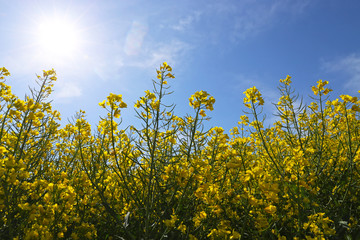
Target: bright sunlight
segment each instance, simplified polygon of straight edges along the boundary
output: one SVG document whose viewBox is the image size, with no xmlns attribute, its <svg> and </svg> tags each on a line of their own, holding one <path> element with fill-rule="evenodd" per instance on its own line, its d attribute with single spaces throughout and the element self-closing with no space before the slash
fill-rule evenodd
<svg viewBox="0 0 360 240">
<path fill-rule="evenodd" d="M 36 41 L 39 46 L 39 50 L 48 57 L 73 57 L 77 51 L 80 46 L 80 29 L 76 25 L 76 24 L 68 19 L 64 18 L 56 17 L 51 18 L 45 18 L 40 21 L 37 27 Z"/>
</svg>

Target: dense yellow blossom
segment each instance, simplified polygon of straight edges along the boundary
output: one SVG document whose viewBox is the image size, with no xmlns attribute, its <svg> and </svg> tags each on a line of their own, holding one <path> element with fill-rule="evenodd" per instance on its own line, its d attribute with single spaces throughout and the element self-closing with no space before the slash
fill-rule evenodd
<svg viewBox="0 0 360 240">
<path fill-rule="evenodd" d="M 194 113 L 179 117 L 167 97 L 170 93 L 167 80 L 174 78 L 173 70 L 165 61 L 156 72 L 153 90 L 146 90 L 135 104 L 135 110 L 141 124 L 122 128 L 120 110 L 127 107 L 120 94 L 110 93 L 106 99 L 98 104 L 107 112 L 94 129 L 86 119 L 86 113 L 81 109 L 67 125 L 60 127 L 60 113 L 53 109 L 48 99 L 57 78 L 54 70 L 45 71 L 36 77 L 41 89 L 22 99 L 18 98 L 4 81 L 10 74 L 6 68 L 0 68 L 0 239 L 224 239 L 320 239 L 357 237 L 359 231 L 360 201 L 359 183 L 360 145 L 359 97 L 345 94 L 336 99 L 323 98 L 332 91 L 326 87 L 329 82 L 320 80 L 311 88 L 316 96 L 306 107 L 297 103 L 293 93 L 290 76 L 280 80 L 280 100 L 275 106 L 279 117 L 272 127 L 266 128 L 257 107 L 265 104 L 260 91 L 255 87 L 245 90 L 244 105 L 251 109 L 251 113 L 241 116 L 238 125 L 233 127 L 228 134 L 222 127 L 205 128 L 203 122 L 214 108 L 215 98 L 205 91 L 197 91 L 188 99 Z"/>
</svg>

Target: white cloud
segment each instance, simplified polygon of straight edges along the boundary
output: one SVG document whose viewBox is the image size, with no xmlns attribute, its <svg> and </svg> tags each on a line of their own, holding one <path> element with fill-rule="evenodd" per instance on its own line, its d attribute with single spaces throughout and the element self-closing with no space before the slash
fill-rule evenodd
<svg viewBox="0 0 360 240">
<path fill-rule="evenodd" d="M 82 96 L 82 92 L 81 88 L 74 83 L 68 82 L 64 82 L 66 83 L 60 83 L 58 89 L 55 90 L 55 96 L 54 94 L 55 99 L 67 99 L 71 98 L 78 97 Z"/>
<path fill-rule="evenodd" d="M 112 78 L 117 77 L 117 73 L 120 68 L 121 68 L 125 65 L 123 60 L 121 54 L 112 54 L 114 55 L 109 55 L 107 58 L 102 56 L 103 57 L 100 57 L 101 61 L 96 61 L 96 59 L 92 59 L 89 66 L 91 66 L 98 77 L 103 81 L 107 81 Z"/>
<path fill-rule="evenodd" d="M 345 74 L 348 80 L 347 81 L 344 86 L 347 90 L 360 90 L 360 55 L 358 54 L 350 54 L 350 55 L 331 61 L 324 61 L 322 64 L 322 69 L 329 72 L 339 72 Z"/>
<path fill-rule="evenodd" d="M 190 27 L 193 23 L 198 21 L 199 20 L 202 13 L 199 11 L 197 11 L 193 13 L 188 15 L 185 17 L 180 19 L 176 25 L 172 26 L 172 28 L 179 31 L 183 31 Z"/>
<path fill-rule="evenodd" d="M 152 69 L 160 64 L 165 61 L 169 62 L 169 64 L 174 65 L 181 60 L 184 55 L 191 49 L 190 45 L 182 41 L 178 40 L 173 40 L 169 42 L 164 42 L 154 45 L 150 44 L 150 48 L 144 49 L 144 54 L 134 61 L 126 63 L 129 65 L 139 67 L 147 69 Z"/>
</svg>

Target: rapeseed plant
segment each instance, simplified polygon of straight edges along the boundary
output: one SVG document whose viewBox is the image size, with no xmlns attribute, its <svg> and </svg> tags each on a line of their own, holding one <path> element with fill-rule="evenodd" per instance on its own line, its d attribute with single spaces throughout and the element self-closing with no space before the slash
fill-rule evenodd
<svg viewBox="0 0 360 240">
<path fill-rule="evenodd" d="M 45 71 L 37 79 L 40 89 L 31 89 L 31 94 L 23 100 L 13 94 L 10 86 L 4 82 L 10 74 L 6 68 L 0 68 L 0 239 L 231 239 L 359 239 L 360 193 L 359 187 L 360 140 L 359 101 L 358 97 L 346 95 L 331 100 L 327 81 L 319 80 L 313 88 L 313 101 L 307 106 L 299 99 L 291 85 L 292 81 L 290 75 L 279 81 L 280 100 L 275 105 L 278 112 L 278 119 L 272 127 L 265 128 L 261 112 L 264 100 L 259 89 L 253 87 L 245 91 L 244 103 L 249 112 L 241 117 L 239 123 L 227 134 L 222 127 L 205 128 L 203 124 L 214 107 L 215 99 L 206 91 L 195 92 L 188 100 L 194 113 L 183 116 L 176 116 L 173 104 L 166 99 L 171 93 L 169 84 L 175 77 L 172 68 L 165 62 L 157 69 L 152 91 L 146 90 L 135 104 L 136 116 L 140 119 L 141 127 L 130 126 L 124 129 L 121 124 L 121 109 L 128 107 L 120 94 L 111 93 L 100 105 L 107 113 L 93 129 L 86 119 L 86 113 L 81 109 L 65 127 L 60 127 L 60 113 L 53 109 L 48 99 L 57 76 L 54 70 Z"/>
</svg>

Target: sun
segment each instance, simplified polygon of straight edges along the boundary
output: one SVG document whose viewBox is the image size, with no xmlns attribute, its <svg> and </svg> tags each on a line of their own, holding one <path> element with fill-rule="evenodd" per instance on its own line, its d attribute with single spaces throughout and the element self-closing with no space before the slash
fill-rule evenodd
<svg viewBox="0 0 360 240">
<path fill-rule="evenodd" d="M 75 22 L 68 19 L 64 17 L 47 17 L 38 22 L 35 36 L 39 51 L 44 55 L 51 58 L 58 57 L 71 57 L 75 55 L 80 46 L 81 38 L 80 29 Z"/>
</svg>

